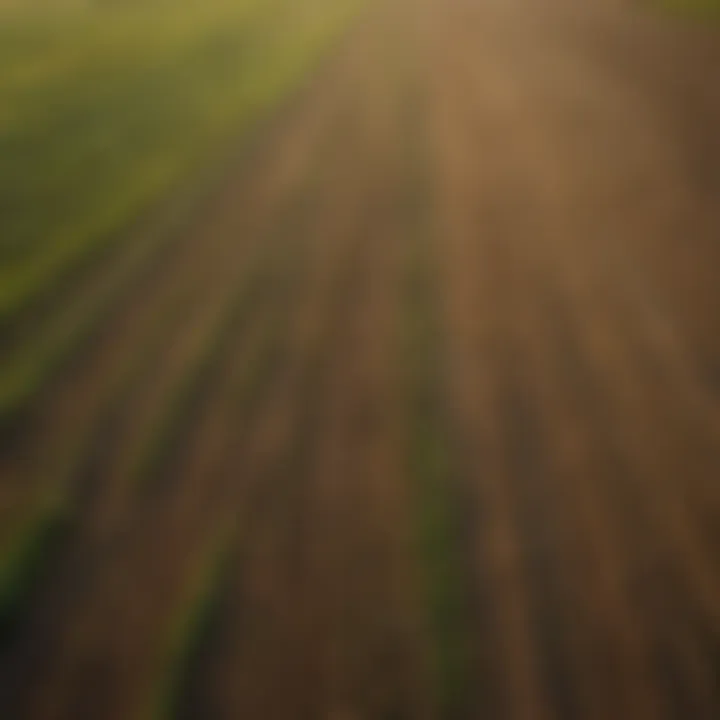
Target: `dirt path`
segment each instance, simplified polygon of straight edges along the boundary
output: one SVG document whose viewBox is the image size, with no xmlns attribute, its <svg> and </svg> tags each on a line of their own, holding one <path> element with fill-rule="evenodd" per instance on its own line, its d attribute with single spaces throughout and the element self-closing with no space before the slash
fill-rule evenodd
<svg viewBox="0 0 720 720">
<path fill-rule="evenodd" d="M 20 720 L 130 720 L 148 717 L 360 720 L 364 718 L 648 718 L 716 718 L 720 712 L 720 294 L 716 278 L 720 250 L 720 33 L 616 3 L 512 0 L 389 1 L 373 4 L 307 89 L 293 102 L 166 252 L 165 260 L 108 319 L 103 331 L 49 384 L 2 458 L 1 512 L 8 528 L 22 525 L 47 494 L 62 498 L 65 526 L 36 562 L 33 582 L 0 652 L 0 716 Z"/>
</svg>

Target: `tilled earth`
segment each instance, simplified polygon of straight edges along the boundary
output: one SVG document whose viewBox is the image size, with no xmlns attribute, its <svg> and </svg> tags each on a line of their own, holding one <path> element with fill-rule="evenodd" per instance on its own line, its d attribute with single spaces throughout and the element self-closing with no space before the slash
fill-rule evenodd
<svg viewBox="0 0 720 720">
<path fill-rule="evenodd" d="M 130 279 L 101 328 L 35 401 L 2 449 L 1 519 L 29 517 L 50 498 L 62 507 L 62 527 L 45 546 L 40 567 L 0 652 L 0 716 L 9 720 L 127 720 L 153 717 L 347 720 L 416 718 L 700 720 L 720 717 L 720 80 L 720 32 L 631 3 L 557 0 L 390 0 L 371 4 L 317 74 L 208 188 L 166 210 L 178 214 L 153 257 L 135 256 L 157 229 L 139 229 L 118 258 L 66 292 L 67 307 L 91 304 L 100 285 Z"/>
</svg>

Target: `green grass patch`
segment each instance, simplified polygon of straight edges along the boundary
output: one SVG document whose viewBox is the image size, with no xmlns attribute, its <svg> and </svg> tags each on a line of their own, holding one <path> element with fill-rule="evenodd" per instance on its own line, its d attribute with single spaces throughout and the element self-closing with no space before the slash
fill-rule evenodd
<svg viewBox="0 0 720 720">
<path fill-rule="evenodd" d="M 177 608 L 170 621 L 166 640 L 159 660 L 161 671 L 160 677 L 154 689 L 146 711 L 140 713 L 142 720 L 170 720 L 178 716 L 185 689 L 193 668 L 196 657 L 211 626 L 228 581 L 229 567 L 233 554 L 234 526 L 229 530 L 224 528 L 212 538 L 203 561 L 187 583 Z"/>
<path fill-rule="evenodd" d="M 153 483 L 160 476 L 174 452 L 178 448 L 193 426 L 196 414 L 205 396 L 208 385 L 216 376 L 234 337 L 243 333 L 245 324 L 251 320 L 264 279 L 264 272 L 257 271 L 244 280 L 223 309 L 213 328 L 175 387 L 147 439 L 131 472 L 132 483 L 140 488 Z"/>
<path fill-rule="evenodd" d="M 78 510 L 74 497 L 75 482 L 85 470 L 94 453 L 103 443 L 114 416 L 120 409 L 124 398 L 129 394 L 140 377 L 154 367 L 152 361 L 160 352 L 167 340 L 161 328 L 174 325 L 183 307 L 173 306 L 163 313 L 151 338 L 132 358 L 108 393 L 99 412 L 100 422 L 81 429 L 78 438 L 66 448 L 65 455 L 51 465 L 41 469 L 38 483 L 43 494 L 36 500 L 33 511 L 10 529 L 0 550 L 0 647 L 8 640 L 22 615 L 25 604 L 67 530 L 72 527 Z"/>
<path fill-rule="evenodd" d="M 69 525 L 71 519 L 68 509 L 59 495 L 52 494 L 45 497 L 43 501 L 28 518 L 24 520 L 11 536 L 9 541 L 0 554 L 0 647 L 5 644 L 12 635 L 31 589 L 44 564 L 48 550 L 58 539 Z"/>
<path fill-rule="evenodd" d="M 434 652 L 434 658 L 440 707 L 443 717 L 457 717 L 464 705 L 469 680 L 466 638 L 467 597 L 459 544 L 458 521 L 453 473 L 442 406 L 439 395 L 441 391 L 438 326 L 431 302 L 432 292 L 424 265 L 425 257 L 414 259 L 420 264 L 410 269 L 406 322 L 406 366 L 409 377 L 409 472 L 415 484 L 417 503 L 416 508 L 418 553 L 421 560 L 425 579 L 425 599 Z"/>
<path fill-rule="evenodd" d="M 91 298 L 80 296 L 77 301 L 64 308 L 44 330 L 20 348 L 10 352 L 7 361 L 0 366 L 0 434 L 6 428 L 12 428 L 21 414 L 36 398 L 46 385 L 99 329 L 126 295 L 144 276 L 148 276 L 162 261 L 164 249 L 171 245 L 173 238 L 168 232 L 151 238 L 143 238 L 127 257 L 122 258 L 103 278 L 103 284 L 97 287 Z"/>
<path fill-rule="evenodd" d="M 172 6 L 97 6 L 83 11 L 0 14 L 0 219 L 0 326 L 43 294 L 50 293 L 67 274 L 89 264 L 119 237 L 116 231 L 174 186 L 179 177 L 191 170 L 213 145 L 241 133 L 243 128 L 302 79 L 349 16 L 354 0 L 337 3 L 314 0 L 299 6 L 286 0 L 211 0 L 206 3 L 181 2 Z"/>
<path fill-rule="evenodd" d="M 720 0 L 661 0 L 660 6 L 673 13 L 687 17 L 702 22 L 707 22 L 715 25 L 720 19 Z"/>
<path fill-rule="evenodd" d="M 166 10 L 94 11 L 59 16 L 58 28 L 49 28 L 47 20 L 25 15 L 0 20 L 0 60 L 0 129 L 0 223 L 0 335 L 32 302 L 58 294 L 59 288 L 114 250 L 138 215 L 169 193 L 211 152 L 217 153 L 300 82 L 351 16 L 354 0 L 334 5 L 330 11 L 320 0 L 305 5 L 301 13 L 284 8 L 285 0 L 245 0 L 237 5 L 215 0 L 207 10 L 187 3 L 171 15 Z M 84 339 L 89 337 L 119 300 L 142 265 L 142 256 L 123 278 L 121 273 L 65 322 L 57 322 L 12 353 L 0 367 L 0 427 L 10 424 Z M 95 148 L 92 138 L 99 131 L 107 139 Z M 153 236 L 141 239 L 147 244 L 163 244 Z M 284 9 L 280 21 L 270 14 Z M 71 123 L 66 114 L 82 116 Z M 150 247 L 138 253 L 151 257 Z"/>
<path fill-rule="evenodd" d="M 238 387 L 227 391 L 235 394 L 240 402 L 250 406 L 256 402 L 279 364 L 279 338 L 289 319 L 289 296 L 300 275 L 303 265 L 302 241 L 297 237 L 298 229 L 307 218 L 317 174 L 317 168 L 291 198 L 289 204 L 280 215 L 277 227 L 272 228 L 246 260 L 245 269 L 241 277 L 235 280 L 236 287 L 210 333 L 178 384 L 157 422 L 131 473 L 134 483 L 140 487 L 150 485 L 165 471 L 175 451 L 191 431 L 209 385 L 216 377 L 236 339 L 248 333 L 256 320 L 267 324 L 267 337 L 259 357 L 251 359 Z"/>
<path fill-rule="evenodd" d="M 421 113 L 413 112 L 414 103 L 408 107 L 408 164 L 410 172 L 406 211 L 409 219 L 410 245 L 407 261 L 404 320 L 404 364 L 407 375 L 408 437 L 408 467 L 416 492 L 416 523 L 418 552 L 425 579 L 425 600 L 433 649 L 440 717 L 451 718 L 464 716 L 470 679 L 467 641 L 468 591 L 460 542 L 457 483 L 452 466 L 443 396 L 442 340 L 434 265 L 432 235 L 428 213 L 429 194 L 424 182 L 428 175 L 422 152 L 423 135 L 416 122 Z"/>
<path fill-rule="evenodd" d="M 185 1 L 169 6 L 107 6 L 73 11 L 45 10 L 41 16 L 22 9 L 0 15 L 0 317 L 0 342 L 9 322 L 42 297 L 52 297 L 69 278 L 87 270 L 115 244 L 142 210 L 167 196 L 211 155 L 217 155 L 304 80 L 359 8 L 359 0 L 313 0 L 300 4 L 282 0 L 211 0 L 206 3 Z M 53 541 L 71 519 L 67 508 L 69 475 L 82 461 L 77 455 L 86 445 L 71 448 L 61 482 L 53 482 L 30 516 L 5 534 L 0 552 L 0 625 L 8 627 L 31 591 Z M 30 402 L 48 375 L 73 354 L 72 349 L 98 325 L 125 290 L 122 277 L 115 286 L 105 288 L 85 313 L 73 315 L 73 325 L 39 342 L 0 369 L 0 418 L 7 419 Z M 177 425 L 187 413 L 226 342 L 233 318 L 226 317 L 182 384 L 155 439 L 149 441 L 140 475 L 159 465 L 181 428 Z"/>
</svg>

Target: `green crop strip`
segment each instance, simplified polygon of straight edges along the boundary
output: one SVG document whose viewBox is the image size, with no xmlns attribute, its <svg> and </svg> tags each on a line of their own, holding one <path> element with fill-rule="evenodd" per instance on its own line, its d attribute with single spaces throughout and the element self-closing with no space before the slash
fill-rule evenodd
<svg viewBox="0 0 720 720">
<path fill-rule="evenodd" d="M 101 445 L 109 423 L 122 406 L 122 402 L 142 374 L 153 367 L 152 360 L 162 349 L 165 337 L 160 331 L 131 359 L 101 405 L 100 423 L 83 429 L 77 441 L 72 443 L 58 463 L 40 470 L 41 477 L 38 482 L 43 494 L 36 502 L 36 508 L 12 530 L 0 550 L 0 646 L 18 623 L 25 603 L 47 563 L 52 548 L 57 547 L 76 520 L 78 509 L 74 496 L 79 475 L 83 473 L 94 450 Z M 173 306 L 161 316 L 158 327 L 175 323 L 181 309 Z"/>
<path fill-rule="evenodd" d="M 0 242 L 0 327 L 8 324 L 23 308 L 54 292 L 73 273 L 89 267 L 123 236 L 117 231 L 127 226 L 141 211 L 171 189 L 213 149 L 217 149 L 244 130 L 309 72 L 352 13 L 353 2 L 287 7 L 285 0 L 248 0 L 238 3 L 215 0 L 206 4 L 181 3 L 177 8 L 95 8 L 48 18 L 26 13 L 0 19 L 0 153 L 4 159 L 0 172 L 2 235 Z"/>
<path fill-rule="evenodd" d="M 142 50 L 132 43 L 163 24 L 175 40 L 201 37 L 209 27 L 222 34 L 237 31 L 239 18 L 251 17 L 238 11 L 237 6 L 217 0 L 208 11 L 195 6 L 173 15 L 172 22 L 150 10 L 118 10 L 112 18 L 120 23 L 98 26 L 100 10 L 71 17 L 51 27 L 42 19 L 21 13 L 10 21 L 0 18 L 0 68 L 9 72 L 0 74 L 0 145 L 9 141 L 32 142 L 30 129 L 49 131 L 52 123 L 41 129 L 31 123 L 33 103 L 67 95 L 69 76 L 91 70 L 93 62 L 127 57 L 143 66 Z M 194 150 L 217 153 L 230 137 L 237 137 L 287 93 L 299 86 L 353 17 L 360 4 L 354 0 L 328 6 L 322 3 L 289 9 L 281 19 L 271 20 L 276 1 L 263 5 L 263 22 L 252 26 L 259 33 L 253 55 L 245 55 L 242 69 L 231 63 L 232 89 L 218 87 L 216 78 L 201 89 L 209 113 L 217 111 L 222 122 Z M 0 627 L 3 633 L 12 629 L 54 542 L 75 517 L 70 484 L 82 465 L 90 440 L 82 440 L 70 449 L 47 493 L 7 536 L 0 554 Z M 248 292 L 240 289 L 223 314 L 212 338 L 198 355 L 190 373 L 178 389 L 159 432 L 150 440 L 136 469 L 140 478 L 161 467 L 222 353 L 240 313 L 252 310 Z M 0 369 L 0 416 L 12 425 L 20 409 L 35 398 L 38 389 L 63 360 L 72 356 L 72 347 L 93 332 L 111 306 L 123 298 L 127 279 L 108 289 L 105 299 L 77 318 L 77 326 L 56 344 L 52 340 L 31 356 L 28 368 L 22 369 L 22 358 L 5 374 Z M 18 253 L 10 251 L 12 223 L 8 223 L 9 232 L 3 235 L 0 252 L 0 329 L 38 293 L 54 293 L 72 263 L 44 276 L 29 295 L 20 279 L 37 258 L 40 267 L 47 267 L 45 240 Z M 137 359 L 108 401 L 107 412 L 111 413 L 142 362 Z M 174 56 L 166 55 L 162 40 L 152 56 L 169 72 L 183 74 Z M 82 234 L 88 253 L 103 252 L 104 236 L 95 230 Z M 93 84 L 86 99 L 92 104 L 117 90 Z M 125 205 L 122 225 L 134 221 L 139 205 Z M 129 176 L 145 173 L 146 168 L 127 159 Z M 155 257 L 154 250 L 143 252 L 133 273 Z M 9 182 L 8 165 L 0 167 L 0 189 Z M 171 148 L 184 151 L 183 142 L 193 144 L 190 134 Z M 1 206 L 0 219 L 11 217 L 7 207 Z M 36 118 L 41 126 L 44 121 L 42 102 Z M 229 105 L 211 110 L 218 98 Z M 155 202 L 159 193 L 150 193 L 144 200 Z M 166 228 L 168 241 L 174 235 L 172 227 Z M 156 141 L 165 129 L 157 128 Z M 111 223 L 114 238 L 118 224 Z M 184 174 L 191 164 L 182 164 Z M 9 97 L 13 103 L 2 104 Z"/>
<path fill-rule="evenodd" d="M 17 429 L 26 410 L 39 400 L 41 393 L 71 359 L 89 343 L 136 289 L 152 281 L 155 273 L 191 234 L 207 213 L 212 198 L 226 180 L 229 171 L 237 162 L 236 152 L 218 162 L 209 163 L 200 176 L 187 180 L 181 188 L 137 221 L 113 259 L 86 278 L 84 283 L 57 298 L 50 313 L 39 312 L 20 318 L 13 329 L 18 337 L 6 338 L 6 356 L 0 364 L 0 434 Z"/>
<path fill-rule="evenodd" d="M 416 525 L 418 552 L 425 580 L 425 599 L 433 648 L 440 717 L 453 718 L 464 716 L 468 687 L 468 652 L 466 636 L 467 603 L 466 582 L 459 544 L 457 498 L 443 405 L 442 341 L 434 267 L 432 233 L 428 216 L 429 192 L 425 184 L 427 169 L 422 147 L 423 137 L 416 120 L 422 113 L 409 111 L 407 119 L 409 143 L 407 162 L 409 173 L 406 211 L 409 218 L 410 243 L 406 278 L 404 324 L 404 364 L 407 376 L 408 434 L 408 466 L 416 494 Z"/>
<path fill-rule="evenodd" d="M 139 487 L 154 483 L 175 449 L 192 426 L 194 413 L 202 401 L 208 385 L 217 373 L 233 338 L 244 331 L 244 326 L 250 319 L 263 279 L 262 272 L 249 278 L 230 299 L 216 322 L 214 327 L 173 390 L 145 444 L 131 472 L 131 482 Z"/>
<path fill-rule="evenodd" d="M 61 496 L 53 494 L 47 496 L 31 517 L 16 530 L 10 547 L 3 555 L 0 565 L 0 647 L 8 641 L 17 626 L 17 621 L 27 596 L 27 589 L 33 586 L 42 566 L 47 549 L 64 531 L 70 521 L 70 516 Z"/>
<path fill-rule="evenodd" d="M 291 320 L 290 299 L 298 289 L 305 266 L 305 244 L 309 238 L 307 223 L 318 199 L 317 184 L 322 175 L 321 166 L 317 165 L 282 218 L 280 224 L 267 240 L 281 257 L 271 273 L 277 282 L 275 303 L 269 310 L 268 321 L 245 371 L 227 389 L 236 406 L 230 411 L 234 419 L 252 422 L 284 361 L 283 344 Z M 217 613 L 225 589 L 230 580 L 227 569 L 229 558 L 242 553 L 242 546 L 260 515 L 249 515 L 247 524 L 239 525 L 232 535 L 227 532 L 208 561 L 198 583 L 190 583 L 196 590 L 188 596 L 194 599 L 178 613 L 177 629 L 170 635 L 174 638 L 161 679 L 154 692 L 149 711 L 141 716 L 161 720 L 183 717 L 182 708 L 196 663 L 218 626 Z M 306 368 L 300 388 L 303 421 L 297 424 L 300 429 L 284 455 L 278 459 L 274 472 L 280 473 L 288 466 L 296 473 L 306 473 L 311 436 L 316 429 L 316 406 L 308 400 L 317 394 L 317 387 L 323 376 L 329 348 L 340 326 L 335 323 L 329 323 Z M 267 486 L 255 489 L 250 505 L 262 504 L 262 497 L 268 490 Z M 279 494 L 290 492 L 301 483 L 273 488 Z M 330 133 L 326 150 L 336 141 L 335 133 Z M 340 293 L 348 284 L 339 282 L 336 289 Z"/>
<path fill-rule="evenodd" d="M 178 715 L 184 686 L 188 680 L 188 675 L 192 668 L 192 662 L 203 642 L 215 617 L 227 582 L 234 548 L 235 531 L 232 525 L 229 530 L 223 528 L 211 541 L 199 568 L 189 579 L 178 607 L 171 620 L 168 633 L 160 659 L 161 678 L 154 689 L 146 712 L 141 712 L 140 718 L 150 720 L 170 720 Z"/>
<path fill-rule="evenodd" d="M 683 15 L 698 22 L 706 22 L 715 26 L 720 18 L 720 0 L 662 0 L 661 6 L 670 11 L 679 15 Z"/>
<path fill-rule="evenodd" d="M 259 318 L 268 325 L 257 358 L 251 358 L 248 366 L 233 391 L 249 410 L 259 401 L 263 390 L 278 367 L 280 338 L 289 321 L 288 297 L 298 282 L 304 265 L 304 241 L 301 228 L 309 218 L 321 173 L 317 164 L 300 187 L 296 188 L 277 223 L 260 243 L 255 255 L 246 262 L 249 266 L 223 310 L 215 328 L 194 360 L 170 399 L 140 455 L 131 474 L 138 487 L 150 485 L 167 467 L 175 450 L 192 427 L 195 414 L 202 402 L 209 385 L 217 375 L 235 339 L 244 334 L 252 322 Z M 335 140 L 332 132 L 324 142 L 330 147 Z"/>
<path fill-rule="evenodd" d="M 91 341 L 104 322 L 143 278 L 149 277 L 163 260 L 165 253 L 175 242 L 175 234 L 170 229 L 149 238 L 143 236 L 144 244 L 136 248 L 125 264 L 90 298 L 81 298 L 81 307 L 74 307 L 34 343 L 21 349 L 0 371 L 0 432 L 12 430 L 20 421 L 23 413 L 36 401 L 43 390 L 64 366 L 87 342 Z"/>
</svg>

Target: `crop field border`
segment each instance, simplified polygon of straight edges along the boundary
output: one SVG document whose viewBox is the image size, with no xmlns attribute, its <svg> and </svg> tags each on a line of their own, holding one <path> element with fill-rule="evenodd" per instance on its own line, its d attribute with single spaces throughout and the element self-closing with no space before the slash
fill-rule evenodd
<svg viewBox="0 0 720 720">
<path fill-rule="evenodd" d="M 265 116 L 304 87 L 306 78 L 338 39 L 360 6 L 357 2 L 305 4 L 301 11 L 283 0 L 249 0 L 245 5 L 219 0 L 211 3 L 185 2 L 168 14 L 166 6 L 66 8 L 41 13 L 10 8 L 0 16 L 0 66 L 4 70 L 0 84 L 0 147 L 5 161 L 0 169 L 3 220 L 0 247 L 0 440 L 9 453 L 41 394 L 87 344 L 140 283 L 152 282 L 155 270 L 172 254 L 227 170 L 252 149 Z M 86 463 L 96 433 L 89 427 L 87 437 L 68 449 L 66 461 L 54 470 L 32 508 L 2 533 L 0 556 L 0 630 L 11 634 L 15 618 L 44 561 L 47 549 L 74 517 L 70 480 Z M 124 372 L 106 403 L 108 417 L 154 351 L 148 346 Z M 239 290 L 238 307 L 229 312 L 210 347 L 200 354 L 196 376 L 215 356 L 223 331 L 245 304 Z M 173 437 L 181 431 L 181 405 L 193 399 L 193 380 L 162 424 Z M 171 441 L 162 438 L 145 453 L 139 476 L 165 456 Z M 31 209 L 49 206 L 46 214 Z"/>
<path fill-rule="evenodd" d="M 408 474 L 414 486 L 417 563 L 424 580 L 424 603 L 428 627 L 437 706 L 441 717 L 454 718 L 466 717 L 470 706 L 471 680 L 469 673 L 471 659 L 467 633 L 471 597 L 470 570 L 461 504 L 463 493 L 459 469 L 453 466 L 449 419 L 447 411 L 446 363 L 442 352 L 444 328 L 440 311 L 440 296 L 435 258 L 438 238 L 431 185 L 432 163 L 426 128 L 420 118 L 425 117 L 423 105 L 427 100 L 415 68 L 408 70 L 410 91 L 406 94 L 403 112 L 406 138 L 407 191 L 404 200 L 409 234 L 405 272 L 404 325 L 401 333 L 406 376 Z"/>
<path fill-rule="evenodd" d="M 7 429 L 42 386 L 104 318 L 140 270 L 147 271 L 153 247 L 176 235 L 177 205 L 169 208 L 170 232 L 152 231 L 150 239 L 133 228 L 195 170 L 216 166 L 230 143 L 248 134 L 276 103 L 301 84 L 355 8 L 352 2 L 337 4 L 332 12 L 321 4 L 297 14 L 283 5 L 285 0 L 251 0 L 241 6 L 220 0 L 206 5 L 189 3 L 170 14 L 162 8 L 139 9 L 95 8 L 48 18 L 22 14 L 0 17 L 3 76 L 0 86 L 0 104 L 14 112 L 0 119 L 0 150 L 4 160 L 0 174 L 0 190 L 3 195 L 3 226 L 0 241 L 0 343 L 5 357 L 0 365 L 0 418 Z M 108 277 L 89 308 L 85 297 L 68 304 L 64 299 L 102 266 Z M 45 35 L 53 41 L 38 46 Z"/>
</svg>

